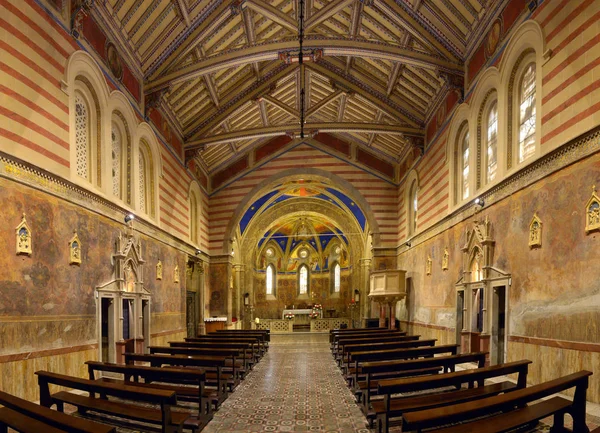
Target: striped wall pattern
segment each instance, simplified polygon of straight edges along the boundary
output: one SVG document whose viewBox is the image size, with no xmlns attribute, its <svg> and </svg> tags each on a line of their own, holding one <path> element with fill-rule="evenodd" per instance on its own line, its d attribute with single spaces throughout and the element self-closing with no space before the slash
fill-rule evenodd
<svg viewBox="0 0 600 433">
<path fill-rule="evenodd" d="M 0 150 L 30 162 L 66 179 L 70 179 L 69 106 L 69 96 L 60 89 L 65 76 L 65 70 L 69 56 L 80 48 L 71 36 L 33 0 L 0 0 Z M 184 241 L 189 238 L 189 191 L 192 178 L 182 165 L 181 161 L 161 142 L 162 174 L 155 186 L 158 191 L 159 227 Z M 206 193 L 202 190 L 199 227 L 200 249 L 208 250 L 208 201 Z M 141 114 L 138 110 L 136 117 L 141 121 Z M 111 82 L 107 81 L 107 87 L 114 88 Z"/>
<path fill-rule="evenodd" d="M 210 254 L 218 254 L 222 253 L 223 240 L 228 236 L 227 229 L 230 220 L 241 215 L 233 215 L 239 204 L 253 188 L 266 179 L 284 170 L 293 169 L 314 168 L 326 171 L 347 181 L 355 187 L 368 203 L 379 226 L 381 237 L 381 246 L 395 247 L 397 243 L 397 187 L 368 173 L 361 169 L 310 146 L 302 144 L 283 154 L 237 180 L 210 197 L 209 205 L 210 239 Z"/>
<path fill-rule="evenodd" d="M 59 25 L 31 0 L 0 0 L 0 150 L 35 163 L 54 173 L 68 178 L 70 172 L 68 96 L 61 89 L 60 83 L 63 78 L 68 57 L 77 47 Z"/>
<path fill-rule="evenodd" d="M 543 153 L 564 143 L 600 123 L 600 2 L 593 0 L 553 0 L 544 2 L 533 17 L 542 28 L 546 37 L 547 46 L 552 52 L 550 60 L 543 66 L 542 105 L 542 133 L 541 144 Z"/>
</svg>

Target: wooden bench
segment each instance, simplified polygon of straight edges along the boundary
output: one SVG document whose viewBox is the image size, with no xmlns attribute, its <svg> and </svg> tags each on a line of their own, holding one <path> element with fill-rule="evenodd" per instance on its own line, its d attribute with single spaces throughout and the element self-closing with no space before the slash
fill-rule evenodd
<svg viewBox="0 0 600 433">
<path fill-rule="evenodd" d="M 4 392 L 0 391 L 0 404 L 5 407 L 0 408 L 0 433 L 7 433 L 10 428 L 22 433 L 59 433 L 63 432 L 74 433 L 115 433 L 115 427 L 76 417 L 44 407 Z"/>
<path fill-rule="evenodd" d="M 389 418 L 408 415 L 412 412 L 432 408 L 440 408 L 440 412 L 445 411 L 443 407 L 467 401 L 477 400 L 526 387 L 528 367 L 531 363 L 528 359 L 510 363 L 431 376 L 427 376 L 404 379 L 390 379 L 378 381 L 378 393 L 384 396 L 383 401 L 371 401 L 372 408 L 377 418 L 380 431 L 387 433 L 389 428 Z M 397 397 L 391 398 L 392 394 L 406 393 L 421 391 L 430 391 L 452 386 L 456 391 L 443 391 L 421 395 Z M 508 375 L 509 374 L 518 374 L 517 384 L 506 381 L 486 385 L 484 380 Z M 403 422 L 403 430 L 408 431 L 414 429 Z M 467 389 L 461 388 L 465 384 L 469 385 Z"/>
<path fill-rule="evenodd" d="M 453 405 L 438 409 L 432 409 L 403 414 L 403 430 L 415 430 L 419 432 L 426 428 L 432 428 L 459 422 L 465 422 L 477 417 L 488 416 L 489 418 L 479 420 L 459 425 L 440 429 L 440 433 L 455 433 L 467 431 L 475 431 L 479 433 L 492 433 L 501 432 L 527 425 L 542 418 L 554 415 L 554 424 L 552 431 L 560 432 L 564 431 L 564 414 L 569 413 L 573 420 L 573 432 L 582 433 L 589 433 L 586 423 L 586 393 L 590 376 L 593 372 L 583 370 L 572 374 L 505 394 Z M 525 408 L 529 403 L 575 387 L 574 398 L 572 402 L 557 396 Z"/>
<path fill-rule="evenodd" d="M 227 348 L 203 348 L 181 347 L 159 346 L 149 346 L 148 349 L 151 354 L 189 355 L 198 356 L 222 356 L 228 358 L 228 362 L 223 370 L 224 373 L 231 373 L 233 376 L 233 387 L 235 387 L 247 372 L 247 364 L 243 349 Z"/>
<path fill-rule="evenodd" d="M 336 351 L 334 351 L 334 356 L 338 361 L 348 349 L 345 349 L 349 346 L 355 346 L 362 345 L 367 348 L 374 344 L 378 344 L 393 343 L 404 341 L 416 341 L 420 339 L 420 335 L 401 335 L 399 336 L 395 336 L 378 338 L 374 339 L 373 338 L 365 339 L 361 338 L 353 339 L 355 338 L 346 339 L 346 338 L 338 340 Z"/>
<path fill-rule="evenodd" d="M 36 371 L 40 388 L 40 404 L 48 408 L 55 404 L 60 412 L 64 412 L 64 404 L 70 404 L 77 407 L 78 411 L 83 414 L 90 411 L 106 414 L 123 419 L 130 423 L 134 421 L 160 425 L 162 433 L 175 433 L 181 431 L 186 420 L 190 417 L 190 413 L 178 412 L 171 411 L 171 407 L 177 405 L 177 398 L 174 391 L 139 387 L 121 384 L 116 384 L 80 378 L 44 371 Z M 87 392 L 88 396 L 62 391 L 51 394 L 49 384 L 62 386 Z M 161 409 L 156 409 L 142 406 L 135 403 L 146 403 L 159 405 Z M 96 398 L 96 394 L 115 397 L 121 400 L 113 401 L 103 398 Z"/>
<path fill-rule="evenodd" d="M 215 376 L 214 381 L 209 379 L 209 375 L 207 371 L 207 380 L 205 385 L 211 385 L 216 389 L 219 400 L 219 404 L 225 400 L 228 394 L 228 382 L 231 378 L 231 375 L 224 374 L 222 370 L 226 365 L 227 358 L 223 357 L 203 356 L 169 355 L 155 355 L 132 353 L 124 353 L 126 364 L 132 364 L 136 362 L 141 362 L 148 363 L 153 367 L 171 366 L 190 367 L 200 367 L 204 369 L 210 368 L 214 369 Z"/>
<path fill-rule="evenodd" d="M 263 342 L 260 338 L 251 336 L 233 336 L 225 334 L 221 335 L 216 335 L 212 335 L 202 336 L 184 339 L 185 342 L 228 342 L 249 343 L 253 343 L 257 344 L 259 355 L 262 357 L 266 353 L 266 349 Z"/>
<path fill-rule="evenodd" d="M 211 341 L 199 342 L 173 341 L 168 342 L 170 347 L 181 347 L 204 348 L 225 348 L 240 349 L 244 350 L 248 361 L 248 367 L 251 369 L 254 364 L 260 360 L 260 354 L 258 350 L 258 343 L 254 342 L 250 343 L 238 342 L 215 342 Z"/>
<path fill-rule="evenodd" d="M 250 338 L 255 337 L 259 339 L 267 351 L 269 344 L 270 336 L 259 331 L 249 331 L 242 333 L 235 331 L 226 330 L 222 330 L 218 332 L 213 332 L 206 335 L 212 337 L 217 337 Z"/>
<path fill-rule="evenodd" d="M 399 341 L 380 343 L 374 343 L 370 345 L 358 344 L 349 344 L 344 346 L 344 350 L 340 361 L 340 365 L 344 370 L 344 366 L 351 364 L 351 354 L 353 353 L 369 351 L 379 351 L 411 348 L 424 347 L 430 347 L 434 346 L 437 340 L 433 339 L 420 340 L 415 340 Z"/>
<path fill-rule="evenodd" d="M 187 419 L 186 425 L 195 424 L 196 428 L 202 428 L 212 417 L 212 407 L 218 407 L 218 396 L 216 391 L 205 390 L 206 373 L 203 369 L 138 366 L 134 365 L 107 363 L 95 361 L 87 361 L 89 380 L 101 380 L 113 383 L 122 383 L 137 386 L 164 389 L 176 392 L 178 399 L 198 402 L 198 414 L 195 420 Z M 123 376 L 123 380 L 105 377 L 97 377 L 96 372 L 103 372 L 116 373 Z M 181 386 L 181 384 L 193 384 L 196 386 Z"/>
<path fill-rule="evenodd" d="M 267 342 L 270 342 L 270 330 L 228 330 L 222 329 L 224 330 L 218 330 L 215 332 L 208 333 L 211 334 L 215 334 L 227 333 L 236 335 L 255 334 L 257 333 L 262 334 L 265 336 Z"/>
<path fill-rule="evenodd" d="M 429 347 L 410 348 L 373 351 L 350 352 L 351 361 L 355 363 L 353 368 L 348 368 L 347 377 L 350 386 L 354 386 L 360 379 L 362 372 L 360 367 L 361 363 L 366 362 L 393 360 L 401 360 L 423 358 L 432 358 L 436 355 L 456 355 L 459 348 L 457 344 L 445 345 Z"/>
<path fill-rule="evenodd" d="M 397 337 L 406 335 L 406 332 L 396 331 L 384 331 L 386 332 L 370 333 L 355 333 L 345 334 L 333 335 L 333 340 L 331 345 L 331 349 L 335 352 L 340 341 L 359 338 L 368 339 L 372 341 L 378 339 L 382 337 Z"/>
<path fill-rule="evenodd" d="M 330 330 L 329 334 L 330 342 L 331 344 L 333 341 L 333 336 L 342 334 L 351 333 L 363 332 L 364 333 L 376 332 L 389 331 L 389 329 L 387 328 L 356 328 L 352 329 L 338 329 Z"/>
<path fill-rule="evenodd" d="M 424 376 L 433 374 L 437 374 L 441 370 L 445 373 L 454 372 L 457 365 L 465 363 L 476 363 L 478 368 L 483 368 L 485 365 L 485 358 L 488 352 L 475 352 L 471 353 L 413 360 L 389 361 L 367 362 L 362 365 L 362 373 L 365 374 L 365 380 L 357 383 L 354 391 L 358 398 L 365 414 L 369 413 L 371 397 L 373 393 L 377 394 L 377 390 L 380 380 L 414 376 Z"/>
</svg>

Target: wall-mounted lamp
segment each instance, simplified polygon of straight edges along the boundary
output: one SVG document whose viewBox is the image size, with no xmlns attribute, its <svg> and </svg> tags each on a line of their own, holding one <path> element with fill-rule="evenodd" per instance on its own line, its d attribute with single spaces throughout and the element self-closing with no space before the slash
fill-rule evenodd
<svg viewBox="0 0 600 433">
<path fill-rule="evenodd" d="M 247 291 L 244 295 L 244 306 L 249 306 L 249 302 L 250 296 L 248 292 Z"/>
<path fill-rule="evenodd" d="M 354 301 L 357 303 L 361 302 L 360 301 L 360 291 L 357 289 L 355 289 L 354 292 Z"/>
<path fill-rule="evenodd" d="M 233 257 L 235 254 L 233 247 L 231 251 L 231 256 Z"/>
<path fill-rule="evenodd" d="M 199 249 L 196 250 L 196 255 L 199 255 L 203 252 Z"/>
<path fill-rule="evenodd" d="M 410 248 L 411 246 L 411 242 L 409 241 L 408 240 L 405 244 L 406 246 Z"/>
<path fill-rule="evenodd" d="M 481 207 L 484 207 L 484 199 L 482 198 L 477 198 L 474 200 L 474 204 Z"/>
<path fill-rule="evenodd" d="M 131 214 L 127 214 L 124 218 L 125 223 L 129 223 L 129 222 L 134 220 L 135 218 L 135 216 L 134 215 L 130 213 Z"/>
</svg>

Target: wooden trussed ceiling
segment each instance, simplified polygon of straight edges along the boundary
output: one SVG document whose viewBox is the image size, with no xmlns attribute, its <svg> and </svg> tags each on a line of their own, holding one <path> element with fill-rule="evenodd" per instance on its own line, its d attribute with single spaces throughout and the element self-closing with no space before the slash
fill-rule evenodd
<svg viewBox="0 0 600 433">
<path fill-rule="evenodd" d="M 472 39 L 486 24 L 492 0 L 305 0 L 304 50 L 317 53 L 317 61 L 306 59 L 302 66 L 282 61 L 279 55 L 298 52 L 299 0 L 109 0 L 93 4 L 106 16 L 112 17 L 114 28 L 126 37 L 132 54 L 138 59 L 145 78 L 146 94 L 158 92 L 185 139 L 185 147 L 202 149 L 197 156 L 210 174 L 235 156 L 276 135 L 299 132 L 301 79 L 305 79 L 305 132 L 329 132 L 371 149 L 387 160 L 397 162 L 411 141 L 407 137 L 423 137 L 425 125 L 441 92 L 446 90 L 440 72 L 461 76 L 464 70 L 464 58 Z"/>
</svg>

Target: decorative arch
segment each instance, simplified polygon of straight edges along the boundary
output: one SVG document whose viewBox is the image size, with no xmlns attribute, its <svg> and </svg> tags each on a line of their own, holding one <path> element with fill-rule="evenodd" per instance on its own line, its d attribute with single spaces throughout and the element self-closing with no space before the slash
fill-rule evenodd
<svg viewBox="0 0 600 433">
<path fill-rule="evenodd" d="M 193 244 L 200 245 L 201 234 L 202 209 L 202 195 L 200 187 L 197 181 L 192 180 L 188 190 L 189 212 L 189 238 Z"/>
<path fill-rule="evenodd" d="M 506 151 L 504 162 L 507 172 L 516 169 L 518 162 L 516 148 L 518 144 L 518 111 L 517 106 L 518 100 L 515 96 L 522 75 L 526 66 L 535 62 L 535 86 L 537 94 L 535 107 L 537 115 L 535 121 L 535 150 L 534 157 L 540 153 L 541 122 L 541 99 L 538 94 L 542 88 L 542 66 L 550 58 L 550 52 L 546 46 L 546 41 L 540 25 L 535 20 L 527 20 L 515 30 L 506 47 L 500 64 L 502 88 L 507 102 L 505 112 L 507 123 L 506 128 L 502 128 L 501 131 L 506 130 Z"/>
<path fill-rule="evenodd" d="M 340 190 L 354 201 L 362 210 L 366 218 L 368 229 L 373 233 L 373 246 L 378 246 L 379 242 L 379 227 L 371 207 L 359 191 L 349 182 L 332 173 L 323 170 L 311 168 L 305 168 L 301 169 L 289 169 L 276 174 L 262 181 L 249 192 L 240 202 L 234 212 L 235 218 L 231 218 L 226 229 L 223 244 L 223 252 L 227 254 L 229 239 L 236 237 L 236 230 L 245 211 L 254 201 L 267 191 L 289 179 L 307 178 L 321 181 L 326 184 L 338 186 Z"/>
<path fill-rule="evenodd" d="M 471 128 L 472 121 L 470 122 L 471 105 L 467 103 L 462 103 L 457 109 L 448 128 L 448 135 L 446 147 L 446 160 L 449 164 L 450 181 L 449 184 L 449 208 L 453 208 L 460 204 L 463 200 L 459 193 L 458 188 L 459 171 L 458 166 L 459 162 L 457 152 L 458 143 L 462 135 Z"/>
<path fill-rule="evenodd" d="M 134 192 L 132 202 L 135 203 L 135 208 L 140 210 L 152 219 L 157 221 L 160 220 L 160 209 L 158 205 L 159 196 L 158 193 L 158 186 L 159 178 L 162 177 L 162 171 L 161 156 L 155 135 L 146 123 L 138 125 L 136 137 L 133 148 L 133 184 Z M 141 208 L 142 199 L 141 194 L 142 189 L 141 168 L 142 163 L 146 164 L 144 171 L 145 175 L 144 186 L 147 192 L 145 197 L 143 197 L 143 201 L 149 201 L 145 213 Z"/>
<path fill-rule="evenodd" d="M 419 177 L 417 172 L 415 169 L 411 169 L 406 179 L 405 186 L 405 207 L 407 227 L 407 238 L 409 238 L 415 234 L 417 229 L 418 215 L 418 203 Z"/>
</svg>

